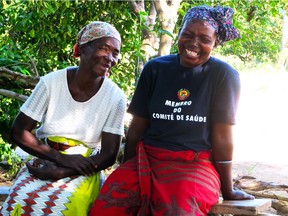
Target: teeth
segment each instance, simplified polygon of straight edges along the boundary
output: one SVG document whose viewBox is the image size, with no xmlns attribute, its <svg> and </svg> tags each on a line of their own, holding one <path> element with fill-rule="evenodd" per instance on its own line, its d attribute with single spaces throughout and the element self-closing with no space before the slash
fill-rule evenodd
<svg viewBox="0 0 288 216">
<path fill-rule="evenodd" d="M 198 56 L 198 53 L 190 50 L 186 49 L 186 53 L 191 56 L 194 57 Z"/>
</svg>

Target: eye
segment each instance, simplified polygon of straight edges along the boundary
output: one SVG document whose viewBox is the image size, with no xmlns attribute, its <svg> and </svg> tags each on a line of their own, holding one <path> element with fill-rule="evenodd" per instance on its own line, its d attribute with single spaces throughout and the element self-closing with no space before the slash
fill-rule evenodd
<svg viewBox="0 0 288 216">
<path fill-rule="evenodd" d="M 201 41 L 206 44 L 211 44 L 212 42 L 213 41 L 209 38 L 204 37 L 206 38 L 201 38 Z"/>
<path fill-rule="evenodd" d="M 206 39 L 201 40 L 205 43 L 211 43 L 211 41 Z"/>
<path fill-rule="evenodd" d="M 101 46 L 100 49 L 101 50 L 108 52 L 108 50 L 109 50 L 107 46 Z"/>
<path fill-rule="evenodd" d="M 118 58 L 119 54 L 119 52 L 113 52 L 112 54 L 114 58 Z"/>
<path fill-rule="evenodd" d="M 181 36 L 184 37 L 192 38 L 195 36 L 193 34 L 186 32 L 182 32 Z"/>
</svg>

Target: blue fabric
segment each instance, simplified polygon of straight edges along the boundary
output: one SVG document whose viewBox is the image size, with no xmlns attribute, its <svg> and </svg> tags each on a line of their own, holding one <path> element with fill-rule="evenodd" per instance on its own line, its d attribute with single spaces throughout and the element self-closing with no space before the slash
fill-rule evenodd
<svg viewBox="0 0 288 216">
<path fill-rule="evenodd" d="M 189 9 L 184 18 L 184 22 L 193 19 L 193 18 L 207 21 L 216 31 L 218 37 L 218 41 L 221 43 L 241 37 L 238 31 L 232 24 L 232 19 L 234 12 L 232 8 L 228 7 L 223 7 L 219 6 L 212 8 L 214 7 L 204 6 L 197 6 Z"/>
</svg>

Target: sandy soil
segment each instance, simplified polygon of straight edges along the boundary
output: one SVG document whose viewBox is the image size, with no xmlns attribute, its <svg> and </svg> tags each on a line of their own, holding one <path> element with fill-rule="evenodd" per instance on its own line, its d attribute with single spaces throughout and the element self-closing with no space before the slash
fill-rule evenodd
<svg viewBox="0 0 288 216">
<path fill-rule="evenodd" d="M 243 176 L 249 176 L 254 177 L 257 181 L 261 181 L 265 182 L 272 183 L 279 185 L 287 185 L 288 187 L 288 166 L 286 165 L 268 164 L 266 163 L 246 161 L 241 161 L 243 162 L 234 162 L 233 167 L 233 178 L 236 179 Z M 287 196 L 288 198 L 288 193 Z"/>
</svg>

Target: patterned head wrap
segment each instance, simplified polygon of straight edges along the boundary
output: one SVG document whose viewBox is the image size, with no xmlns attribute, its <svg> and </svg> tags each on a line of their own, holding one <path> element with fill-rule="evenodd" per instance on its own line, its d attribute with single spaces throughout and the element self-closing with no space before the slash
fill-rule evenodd
<svg viewBox="0 0 288 216">
<path fill-rule="evenodd" d="M 208 6 L 203 5 L 205 6 L 197 6 L 189 9 L 184 18 L 184 20 L 182 24 L 183 25 L 185 21 L 190 20 L 194 18 L 204 20 L 208 22 L 216 31 L 218 38 L 219 43 L 223 43 L 227 41 L 232 40 L 236 38 L 240 38 L 240 35 L 238 31 L 232 24 L 232 19 L 234 12 L 232 8 L 228 7 L 224 7 L 218 6 L 213 8 Z"/>
<path fill-rule="evenodd" d="M 119 33 L 116 29 L 115 27 L 108 23 L 99 21 L 95 21 L 90 23 L 80 30 L 79 34 L 78 32 L 77 42 L 80 45 L 82 45 L 89 42 L 94 40 L 97 39 L 105 37 L 112 37 L 116 39 L 121 43 L 121 38 Z"/>
<path fill-rule="evenodd" d="M 98 39 L 105 37 L 112 37 L 116 39 L 121 43 L 121 38 L 119 32 L 110 24 L 106 22 L 97 21 L 93 21 L 81 29 L 78 34 L 77 38 L 76 43 L 74 46 L 74 57 L 80 57 L 79 46 L 87 43 L 93 41 L 93 40 Z"/>
</svg>

